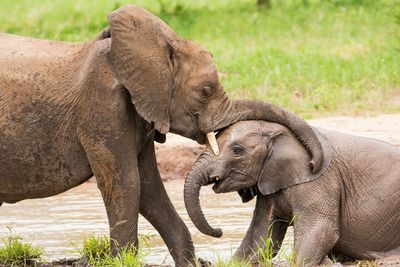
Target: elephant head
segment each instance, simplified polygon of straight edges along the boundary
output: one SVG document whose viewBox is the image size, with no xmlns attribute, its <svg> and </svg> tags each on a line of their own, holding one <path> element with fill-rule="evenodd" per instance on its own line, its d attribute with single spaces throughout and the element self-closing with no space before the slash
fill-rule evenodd
<svg viewBox="0 0 400 267">
<path fill-rule="evenodd" d="M 309 155 L 302 145 L 288 129 L 278 124 L 261 121 L 243 121 L 232 125 L 218 134 L 217 141 L 221 150 L 220 154 L 216 157 L 208 147 L 199 157 L 187 175 L 184 188 L 184 196 L 186 208 L 191 219 L 195 225 L 202 233 L 216 237 L 220 237 L 223 232 L 219 229 L 214 229 L 207 223 L 199 203 L 199 191 L 201 187 L 214 183 L 213 190 L 217 193 L 238 191 L 244 201 L 248 201 L 257 194 L 269 195 L 287 187 L 316 179 L 322 175 L 329 166 L 331 159 L 331 149 L 324 137 L 318 134 L 324 150 L 324 163 L 321 171 L 317 174 L 313 174 L 308 167 Z"/>
<path fill-rule="evenodd" d="M 100 38 L 111 38 L 110 49 L 107 54 L 107 60 L 118 84 L 128 90 L 133 104 L 140 116 L 153 125 L 159 133 L 164 134 L 170 131 L 195 140 L 203 144 L 207 133 L 217 131 L 238 121 L 251 119 L 271 121 L 287 126 L 306 147 L 312 155 L 311 166 L 314 172 L 319 172 L 323 161 L 323 154 L 320 143 L 311 128 L 302 120 L 293 114 L 274 105 L 260 101 L 244 100 L 233 101 L 228 98 L 219 81 L 218 74 L 211 53 L 194 43 L 180 37 L 160 19 L 146 11 L 133 5 L 127 5 L 115 11 L 108 16 L 109 28 L 104 31 Z M 215 142 L 214 134 L 208 134 L 214 139 L 209 142 Z"/>
</svg>

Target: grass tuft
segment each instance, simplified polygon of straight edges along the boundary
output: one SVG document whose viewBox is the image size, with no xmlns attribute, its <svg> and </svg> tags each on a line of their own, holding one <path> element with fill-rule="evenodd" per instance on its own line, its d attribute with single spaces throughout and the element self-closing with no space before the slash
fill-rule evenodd
<svg viewBox="0 0 400 267">
<path fill-rule="evenodd" d="M 133 247 L 129 247 L 123 248 L 117 256 L 113 256 L 111 252 L 110 241 L 108 237 L 104 236 L 91 236 L 84 240 L 83 244 L 83 248 L 79 251 L 82 259 L 86 260 L 89 266 L 121 266 L 137 267 L 144 266 L 144 256 L 143 252 Z"/>
<path fill-rule="evenodd" d="M 228 261 L 223 260 L 221 257 L 218 257 L 217 260 L 212 266 L 219 267 L 245 267 L 252 266 L 252 265 L 249 260 L 240 260 L 235 257 L 231 257 Z"/>
<path fill-rule="evenodd" d="M 94 236 L 90 236 L 83 241 L 83 246 L 81 252 L 80 250 L 80 254 L 82 258 L 86 258 L 88 260 L 89 264 L 93 264 L 100 260 L 111 257 L 111 252 L 110 243 L 109 239 L 105 236 L 100 236 L 96 237 Z"/>
<path fill-rule="evenodd" d="M 271 236 L 264 241 L 263 247 L 259 247 L 257 253 L 256 252 L 258 262 L 263 266 L 270 267 L 268 266 L 273 266 L 273 261 L 272 261 L 276 252 L 274 250 L 274 245 Z"/>
<path fill-rule="evenodd" d="M 34 246 L 31 244 L 23 241 L 21 237 L 12 233 L 11 228 L 9 228 L 11 234 L 5 239 L 3 239 L 3 244 L 0 248 L 0 265 L 13 266 L 22 266 L 33 265 L 42 259 L 43 252 L 42 248 Z"/>
</svg>

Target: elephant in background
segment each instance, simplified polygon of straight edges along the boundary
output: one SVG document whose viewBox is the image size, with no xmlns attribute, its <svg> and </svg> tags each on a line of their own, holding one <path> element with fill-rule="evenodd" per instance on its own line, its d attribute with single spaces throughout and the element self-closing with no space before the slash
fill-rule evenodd
<svg viewBox="0 0 400 267">
<path fill-rule="evenodd" d="M 26 199 L 47 197 L 61 193 L 86 181 L 94 174 L 103 198 L 109 222 L 113 254 L 118 253 L 120 247 L 131 245 L 137 246 L 137 228 L 139 212 L 155 227 L 164 240 L 178 266 L 185 266 L 194 261 L 194 247 L 188 230 L 170 202 L 160 178 L 154 153 L 154 141 L 165 142 L 165 133 L 172 132 L 205 143 L 205 135 L 212 137 L 211 143 L 215 142 L 213 132 L 240 120 L 257 119 L 278 122 L 290 128 L 313 156 L 311 162 L 314 173 L 319 171 L 323 161 L 321 144 L 310 127 L 298 117 L 272 104 L 247 100 L 231 101 L 226 95 L 218 79 L 218 74 L 210 53 L 198 45 L 176 35 L 163 21 L 141 8 L 131 5 L 126 5 L 108 15 L 109 27 L 103 30 L 94 40 L 83 43 L 73 43 L 43 40 L 0 33 L 0 203 L 13 203 Z"/>
<path fill-rule="evenodd" d="M 257 196 L 257 201 L 251 224 L 240 246 L 235 255 L 240 258 L 252 258 L 259 247 L 264 247 L 264 241 L 271 237 L 275 253 L 279 250 L 280 245 L 290 224 L 294 225 L 294 255 L 298 265 L 315 266 L 323 263 L 327 255 L 335 255 L 340 259 L 375 259 L 400 254 L 400 151 L 397 147 L 378 140 L 353 136 L 321 129 L 314 129 L 322 145 L 324 152 L 324 162 L 321 172 L 314 174 L 308 168 L 309 155 L 291 132 L 283 125 L 261 121 L 243 121 L 232 125 L 218 134 L 217 140 L 221 150 L 220 156 L 215 156 L 208 148 L 201 154 L 186 178 L 184 196 L 188 214 L 195 225 L 202 233 L 213 236 L 220 236 L 222 232 L 209 226 L 201 210 L 199 202 L 199 191 L 202 185 L 214 184 L 212 189 L 217 193 L 238 191 L 244 202 L 248 201 Z"/>
</svg>

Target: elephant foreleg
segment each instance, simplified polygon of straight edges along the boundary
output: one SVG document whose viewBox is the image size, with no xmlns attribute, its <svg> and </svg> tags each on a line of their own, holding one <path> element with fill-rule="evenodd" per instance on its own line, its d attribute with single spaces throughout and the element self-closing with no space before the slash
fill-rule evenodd
<svg viewBox="0 0 400 267">
<path fill-rule="evenodd" d="M 139 169 L 141 181 L 141 186 L 140 213 L 152 224 L 162 237 L 168 248 L 177 266 L 194 266 L 194 248 L 189 231 L 183 221 L 178 215 L 169 198 L 163 185 L 158 169 L 155 154 L 153 140 L 150 140 L 139 156 Z"/>
<path fill-rule="evenodd" d="M 133 246 L 137 249 L 138 241 L 137 233 L 138 223 L 140 192 L 140 181 L 137 160 L 136 150 L 133 138 L 121 138 L 118 140 L 111 139 L 106 142 L 92 138 L 81 133 L 80 139 L 89 161 L 93 173 L 96 177 L 97 185 L 101 192 L 108 218 L 110 230 L 111 249 L 114 255 L 118 253 L 121 248 L 129 246 Z"/>
<path fill-rule="evenodd" d="M 301 222 L 295 222 L 294 229 L 294 255 L 296 263 L 296 266 L 318 266 L 321 264 L 325 263 L 325 258 L 332 250 L 336 244 L 339 238 L 339 228 L 333 220 L 326 218 L 312 218 L 309 216 L 303 216 L 305 219 Z"/>
<path fill-rule="evenodd" d="M 259 249 L 264 249 L 267 241 L 273 246 L 274 256 L 278 252 L 284 238 L 289 222 L 282 220 L 277 216 L 272 197 L 266 196 L 259 194 L 257 197 L 257 201 L 251 224 L 239 248 L 235 254 L 235 256 L 242 259 L 255 257 Z"/>
</svg>

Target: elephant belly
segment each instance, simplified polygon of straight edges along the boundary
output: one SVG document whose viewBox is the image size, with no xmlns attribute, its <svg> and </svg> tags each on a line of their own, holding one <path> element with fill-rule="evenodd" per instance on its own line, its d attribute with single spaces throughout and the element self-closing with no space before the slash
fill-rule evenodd
<svg viewBox="0 0 400 267">
<path fill-rule="evenodd" d="M 83 151 L 80 147 L 78 143 L 74 144 L 67 140 L 53 143 L 50 136 L 46 138 L 39 138 L 39 135 L 28 136 L 22 134 L 16 137 L 12 137 L 0 132 L 0 202 L 4 202 L 13 203 L 25 199 L 46 197 L 58 194 L 78 185 L 90 178 L 92 174 L 88 161 Z"/>
</svg>

